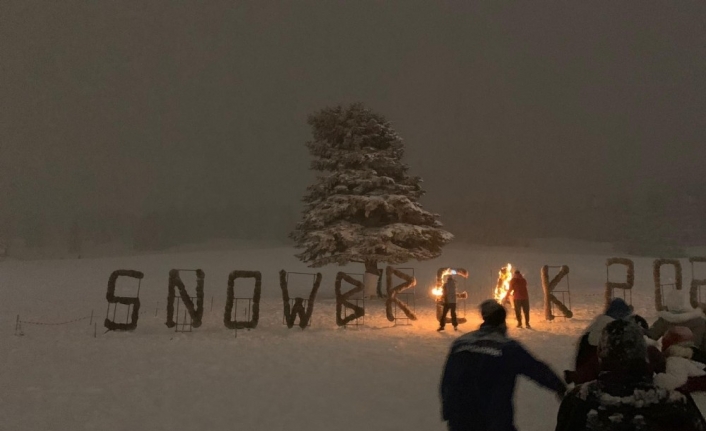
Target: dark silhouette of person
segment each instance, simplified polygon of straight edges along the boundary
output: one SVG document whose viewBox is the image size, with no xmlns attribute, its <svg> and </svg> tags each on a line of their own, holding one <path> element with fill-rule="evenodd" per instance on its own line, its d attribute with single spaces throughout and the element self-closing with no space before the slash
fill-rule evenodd
<svg viewBox="0 0 706 431">
<path fill-rule="evenodd" d="M 518 375 L 524 375 L 542 386 L 555 392 L 559 398 L 565 393 L 566 386 L 550 367 L 530 354 L 521 344 L 507 336 L 506 315 L 505 308 L 494 300 L 485 300 L 480 307 L 483 323 L 478 330 L 466 334 L 456 339 L 452 346 L 444 368 L 440 390 L 441 394 L 443 419 L 448 422 L 448 430 L 453 431 L 516 431 L 514 424 L 513 396 Z"/>
<path fill-rule="evenodd" d="M 456 290 L 456 283 L 452 275 L 448 275 L 446 280 L 442 287 L 443 291 L 442 297 L 443 307 L 440 319 L 440 326 L 438 331 L 444 330 L 446 322 L 447 313 L 450 311 L 451 315 L 451 322 L 455 330 L 457 330 L 458 322 L 456 312 L 457 299 Z"/>
<path fill-rule="evenodd" d="M 508 296 L 512 295 L 514 308 L 515 310 L 518 328 L 522 328 L 522 312 L 524 312 L 525 322 L 526 328 L 531 329 L 530 323 L 530 307 L 529 298 L 526 279 L 522 275 L 520 271 L 516 270 L 509 284 Z"/>
</svg>

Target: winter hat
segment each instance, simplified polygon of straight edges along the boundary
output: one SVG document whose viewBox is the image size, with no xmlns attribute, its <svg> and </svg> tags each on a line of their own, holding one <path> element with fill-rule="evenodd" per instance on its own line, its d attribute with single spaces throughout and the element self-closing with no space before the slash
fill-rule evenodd
<svg viewBox="0 0 706 431">
<path fill-rule="evenodd" d="M 627 317 L 631 314 L 631 310 L 627 303 L 623 299 L 619 298 L 614 298 L 610 303 L 607 308 L 605 314 L 610 317 L 614 319 L 623 319 Z"/>
<path fill-rule="evenodd" d="M 634 323 L 624 320 L 614 320 L 604 328 L 598 347 L 598 354 L 600 362 L 600 367 L 602 371 L 641 371 L 645 369 L 646 363 L 647 348 L 643 336 L 641 329 Z"/>
<path fill-rule="evenodd" d="M 662 339 L 662 351 L 665 352 L 673 345 L 693 342 L 694 337 L 692 331 L 688 327 L 680 326 L 674 326 L 668 330 L 665 334 Z"/>
<path fill-rule="evenodd" d="M 693 310 L 692 309 L 691 304 L 689 304 L 683 290 L 678 290 L 674 289 L 668 293 L 665 299 L 665 304 L 669 312 L 676 313 L 681 313 Z"/>
<path fill-rule="evenodd" d="M 506 311 L 504 307 L 494 300 L 487 300 L 480 304 L 480 309 L 481 315 L 485 323 L 492 325 L 499 325 L 505 322 L 506 315 Z"/>
</svg>

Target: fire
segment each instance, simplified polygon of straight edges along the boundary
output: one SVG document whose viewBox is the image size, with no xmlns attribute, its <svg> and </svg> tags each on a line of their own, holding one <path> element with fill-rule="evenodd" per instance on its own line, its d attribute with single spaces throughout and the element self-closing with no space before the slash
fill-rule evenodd
<svg viewBox="0 0 706 431">
<path fill-rule="evenodd" d="M 456 273 L 456 271 L 449 268 L 442 272 L 441 280 L 440 278 L 441 285 L 435 285 L 435 287 L 433 287 L 431 291 L 434 296 L 438 299 L 443 295 L 443 284 L 448 276 Z"/>
<path fill-rule="evenodd" d="M 494 293 L 494 299 L 499 303 L 503 303 L 506 299 L 509 289 L 510 280 L 511 280 L 513 272 L 512 270 L 512 266 L 509 262 L 506 267 L 500 269 L 497 284 Z"/>
</svg>

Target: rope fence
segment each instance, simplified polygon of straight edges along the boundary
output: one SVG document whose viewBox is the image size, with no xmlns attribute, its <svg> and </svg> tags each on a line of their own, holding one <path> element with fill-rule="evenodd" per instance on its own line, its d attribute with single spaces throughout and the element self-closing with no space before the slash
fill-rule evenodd
<svg viewBox="0 0 706 431">
<path fill-rule="evenodd" d="M 25 335 L 22 329 L 23 324 L 29 325 L 44 326 L 60 326 L 74 323 L 90 319 L 89 324 L 94 326 L 94 339 L 97 335 L 97 321 L 94 321 L 94 312 L 92 309 L 91 315 L 77 318 L 71 320 L 59 322 L 41 322 L 37 321 L 21 320 L 20 315 L 17 315 L 14 335 L 19 336 Z M 139 315 L 146 314 L 147 310 L 139 311 Z"/>
<path fill-rule="evenodd" d="M 57 322 L 53 323 L 45 322 L 40 322 L 30 321 L 18 320 L 19 323 L 24 324 L 35 325 L 48 326 L 52 326 L 63 325 L 72 323 L 92 318 L 92 316 L 84 316 L 86 317 L 82 317 L 75 319 L 63 322 Z"/>
<path fill-rule="evenodd" d="M 90 316 L 79 317 L 71 320 L 59 322 L 45 322 L 26 320 L 21 320 L 19 313 L 16 318 L 15 330 L 14 335 L 19 336 L 25 335 L 22 329 L 23 324 L 29 325 L 44 326 L 60 326 L 78 322 L 85 320 L 90 319 L 89 325 L 94 324 L 94 338 L 95 336 L 96 328 L 96 324 L 93 320 L 94 316 L 94 312 L 92 309 Z"/>
<path fill-rule="evenodd" d="M 605 293 L 587 293 L 575 292 L 577 293 L 572 292 L 573 295 L 585 297 L 604 297 L 605 295 Z"/>
<path fill-rule="evenodd" d="M 16 317 L 15 324 L 15 330 L 14 335 L 19 336 L 24 335 L 22 328 L 23 324 L 27 325 L 44 326 L 61 326 L 78 322 L 90 319 L 89 324 L 94 326 L 94 337 L 96 337 L 97 331 L 97 322 L 94 322 L 95 318 L 94 310 L 91 310 L 91 315 L 80 317 L 70 320 L 58 322 L 47 322 L 28 320 L 21 320 L 19 313 Z M 158 312 L 160 303 L 158 300 L 155 307 L 154 317 L 158 317 Z M 214 298 L 215 297 L 211 296 L 210 307 L 210 311 L 213 312 Z M 140 317 L 141 316 L 152 312 L 144 309 L 139 312 Z M 9 323 L 9 319 L 5 322 Z"/>
</svg>

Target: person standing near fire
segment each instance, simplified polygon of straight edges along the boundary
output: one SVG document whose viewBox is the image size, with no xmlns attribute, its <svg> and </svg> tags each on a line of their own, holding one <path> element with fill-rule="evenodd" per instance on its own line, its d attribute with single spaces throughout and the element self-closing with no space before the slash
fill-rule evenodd
<svg viewBox="0 0 706 431">
<path fill-rule="evenodd" d="M 451 273 L 449 274 L 446 279 L 442 287 L 443 292 L 441 298 L 443 302 L 443 307 L 440 319 L 440 326 L 437 331 L 443 331 L 445 328 L 446 320 L 446 316 L 449 311 L 451 312 L 451 322 L 455 330 L 457 330 L 458 322 L 456 312 L 457 299 L 456 290 L 456 283 Z"/>
<path fill-rule="evenodd" d="M 517 327 L 522 329 L 522 312 L 524 312 L 525 322 L 526 329 L 531 329 L 529 311 L 530 313 L 530 306 L 526 280 L 522 275 L 520 271 L 516 270 L 509 284 L 508 297 L 512 295 L 517 322 Z"/>
</svg>

